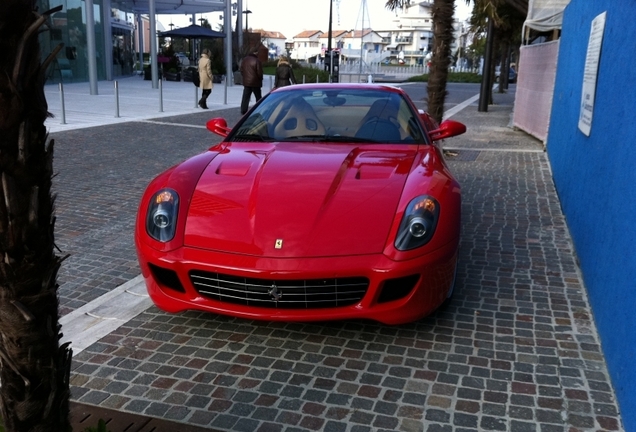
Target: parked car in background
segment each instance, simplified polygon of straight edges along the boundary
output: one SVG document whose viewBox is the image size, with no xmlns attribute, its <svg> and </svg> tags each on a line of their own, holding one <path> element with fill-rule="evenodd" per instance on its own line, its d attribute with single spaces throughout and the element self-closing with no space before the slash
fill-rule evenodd
<svg viewBox="0 0 636 432">
<path fill-rule="evenodd" d="M 517 74 L 514 68 L 510 67 L 512 68 L 509 68 L 508 81 L 510 83 L 516 83 L 517 78 Z M 498 66 L 495 71 L 495 82 L 497 83 L 499 82 L 500 74 L 500 69 Z"/>
<path fill-rule="evenodd" d="M 516 83 L 517 79 L 517 75 L 516 71 L 512 68 L 510 68 L 509 71 L 509 77 L 508 82 L 511 83 Z"/>
<path fill-rule="evenodd" d="M 180 66 L 183 68 L 190 66 L 190 61 L 186 54 L 184 53 L 176 53 L 175 56 L 179 59 L 180 63 Z"/>
<path fill-rule="evenodd" d="M 136 223 L 135 240 L 140 266 L 151 299 L 160 308 L 171 313 L 192 309 L 250 319 L 285 321 L 314 321 L 356 319 L 369 319 L 392 325 L 415 321 L 427 315 L 449 300 L 454 288 L 460 233 L 461 188 L 446 164 L 439 140 L 464 133 L 466 126 L 450 119 L 437 126 L 425 112 L 419 112 L 403 90 L 383 84 L 296 84 L 271 91 L 230 129 L 223 118 L 209 120 L 206 128 L 225 138 L 206 152 L 177 165 L 155 178 L 143 194 Z"/>
</svg>

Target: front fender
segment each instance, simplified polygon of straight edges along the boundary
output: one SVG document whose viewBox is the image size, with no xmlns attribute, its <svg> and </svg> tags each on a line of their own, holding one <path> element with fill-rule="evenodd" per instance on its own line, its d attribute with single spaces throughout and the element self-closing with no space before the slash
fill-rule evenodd
<svg viewBox="0 0 636 432">
<path fill-rule="evenodd" d="M 422 157 L 415 161 L 404 187 L 403 192 L 390 233 L 385 246 L 384 254 L 388 257 L 397 261 L 412 259 L 418 256 L 426 254 L 449 244 L 459 245 L 461 214 L 461 187 L 445 165 L 437 147 L 432 145 L 427 145 L 428 149 L 422 153 Z M 406 251 L 400 251 L 395 248 L 394 242 L 405 211 L 411 200 L 422 195 L 429 195 L 436 199 L 440 206 L 439 220 L 433 238 L 425 245 L 417 249 Z"/>
<path fill-rule="evenodd" d="M 191 158 L 169 169 L 153 179 L 146 189 L 140 202 L 137 214 L 135 240 L 155 249 L 166 252 L 177 248 L 183 245 L 184 229 L 187 215 L 193 193 L 204 170 L 219 153 L 215 151 L 208 151 Z M 158 191 L 169 187 L 178 193 L 180 201 L 177 218 L 177 225 L 174 238 L 168 242 L 160 242 L 150 237 L 146 232 L 146 216 L 151 197 Z"/>
</svg>

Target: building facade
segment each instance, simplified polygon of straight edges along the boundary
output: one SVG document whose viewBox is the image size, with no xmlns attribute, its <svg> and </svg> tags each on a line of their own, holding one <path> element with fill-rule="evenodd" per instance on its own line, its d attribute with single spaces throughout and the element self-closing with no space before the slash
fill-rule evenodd
<svg viewBox="0 0 636 432">
<path fill-rule="evenodd" d="M 40 42 L 43 57 L 53 51 L 56 46 L 63 43 L 64 47 L 57 56 L 49 71 L 47 82 L 52 83 L 62 82 L 87 81 L 89 77 L 88 64 L 88 28 L 86 24 L 87 10 L 87 2 L 79 0 L 39 0 L 39 10 L 47 10 L 62 5 L 61 10 L 52 14 L 49 23 L 49 31 L 40 33 Z M 135 20 L 135 15 L 111 8 L 109 0 L 93 0 L 93 6 L 95 51 L 98 79 L 102 80 L 131 75 L 135 72 L 139 42 L 138 30 L 140 26 Z M 149 40 L 149 27 L 147 17 L 141 24 L 142 31 L 146 32 L 146 40 Z"/>
<path fill-rule="evenodd" d="M 410 3 L 402 8 L 402 12 L 393 21 L 393 29 L 389 29 L 390 41 L 387 49 L 390 53 L 390 58 L 394 63 L 413 64 L 424 64 L 427 55 L 432 51 L 433 39 L 433 23 L 432 14 L 433 0 L 428 0 Z"/>
<path fill-rule="evenodd" d="M 275 31 L 269 31 L 261 29 L 255 29 L 251 31 L 260 34 L 262 44 L 267 47 L 268 51 L 268 56 L 269 60 L 278 58 L 282 55 L 286 55 L 286 45 L 285 47 L 286 37 L 281 32 Z"/>
<path fill-rule="evenodd" d="M 40 33 L 39 40 L 43 57 L 47 56 L 62 43 L 63 47 L 49 69 L 47 79 L 48 83 L 88 81 L 91 83 L 91 94 L 97 94 L 97 80 L 113 80 L 119 77 L 130 76 L 141 70 L 144 59 L 143 53 L 149 53 L 155 65 L 158 50 L 155 37 L 151 38 L 151 30 L 158 33 L 166 29 L 154 19 L 151 23 L 149 17 L 158 14 L 179 14 L 192 15 L 192 22 L 196 13 L 206 13 L 226 9 L 229 17 L 230 3 L 225 0 L 167 0 L 153 4 L 153 15 L 149 14 L 151 4 L 144 0 L 36 0 L 37 10 L 48 11 L 61 6 L 60 10 L 51 14 L 47 24 L 48 31 Z M 156 87 L 156 78 L 153 78 L 153 87 Z"/>
<path fill-rule="evenodd" d="M 316 62 L 316 59 L 321 56 L 322 48 L 320 37 L 325 33 L 319 30 L 306 30 L 294 36 L 293 41 L 292 58 L 299 61 Z"/>
<path fill-rule="evenodd" d="M 626 431 L 636 431 L 636 332 L 636 253 L 636 227 L 634 223 L 636 211 L 636 153 L 633 144 L 636 126 L 630 119 L 636 97 L 636 86 L 632 85 L 636 76 L 635 60 L 626 50 L 626 41 L 633 41 L 636 36 L 633 18 L 636 13 L 636 3 L 629 1 L 603 0 L 572 0 L 564 11 L 547 146 L 554 181 L 568 225 L 615 391 Z M 596 75 L 592 71 L 594 55 L 589 55 L 590 47 L 598 53 Z M 599 22 L 604 22 L 604 30 L 600 30 Z M 590 98 L 589 88 L 595 88 Z"/>
</svg>

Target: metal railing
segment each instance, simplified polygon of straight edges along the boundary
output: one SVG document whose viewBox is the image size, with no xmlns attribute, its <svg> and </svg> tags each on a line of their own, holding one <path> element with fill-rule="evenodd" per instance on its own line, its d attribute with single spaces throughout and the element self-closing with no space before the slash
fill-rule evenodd
<svg viewBox="0 0 636 432">
<path fill-rule="evenodd" d="M 58 84 L 58 89 L 60 104 L 60 124 L 67 124 L 66 111 L 66 100 L 63 82 Z M 120 94 L 119 81 L 114 79 L 113 83 L 114 87 L 113 99 L 113 113 L 115 118 L 120 118 Z M 164 104 L 163 79 L 158 80 L 158 113 L 164 113 Z M 222 75 L 222 80 L 224 95 L 223 99 L 226 106 L 228 103 L 228 80 Z M 194 91 L 194 108 L 198 108 L 199 92 L 199 88 L 193 85 Z M 269 90 L 273 89 L 273 76 L 269 76 Z"/>
</svg>

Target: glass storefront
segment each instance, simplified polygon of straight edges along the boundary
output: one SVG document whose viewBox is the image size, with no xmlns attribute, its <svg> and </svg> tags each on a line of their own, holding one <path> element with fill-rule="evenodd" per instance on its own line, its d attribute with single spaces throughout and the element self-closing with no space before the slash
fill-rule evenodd
<svg viewBox="0 0 636 432">
<path fill-rule="evenodd" d="M 62 10 L 52 14 L 48 22 L 49 30 L 39 34 L 42 58 L 47 57 L 61 42 L 64 46 L 49 68 L 47 80 L 48 84 L 54 83 L 89 82 L 86 13 L 86 2 L 82 0 L 38 0 L 38 8 L 44 12 L 62 4 Z M 93 0 L 93 12 L 95 23 L 95 48 L 98 80 L 106 80 L 109 72 L 112 77 L 130 76 L 134 73 L 135 53 L 133 49 L 134 35 L 133 15 L 124 13 L 114 9 L 108 12 L 108 22 L 104 23 L 103 0 Z M 107 45 L 104 41 L 107 33 L 110 40 Z M 110 32 L 106 32 L 104 24 L 110 27 Z M 106 56 L 106 49 L 111 50 Z"/>
<path fill-rule="evenodd" d="M 65 46 L 58 54 L 55 60 L 49 68 L 47 83 L 72 82 L 88 81 L 88 59 L 86 31 L 86 2 L 79 0 L 39 0 L 40 10 L 47 10 L 62 5 L 62 10 L 51 15 L 49 22 L 50 30 L 40 33 L 41 54 L 44 58 L 62 42 Z M 94 0 L 95 35 L 98 79 L 105 79 L 106 75 L 103 62 L 104 38 L 102 19 L 102 7 L 101 0 Z"/>
<path fill-rule="evenodd" d="M 133 68 L 135 61 L 135 54 L 133 51 L 133 33 L 131 28 L 124 28 L 117 26 L 112 26 L 112 43 L 113 49 L 112 53 L 113 59 L 113 77 L 128 76 L 133 75 Z"/>
</svg>

